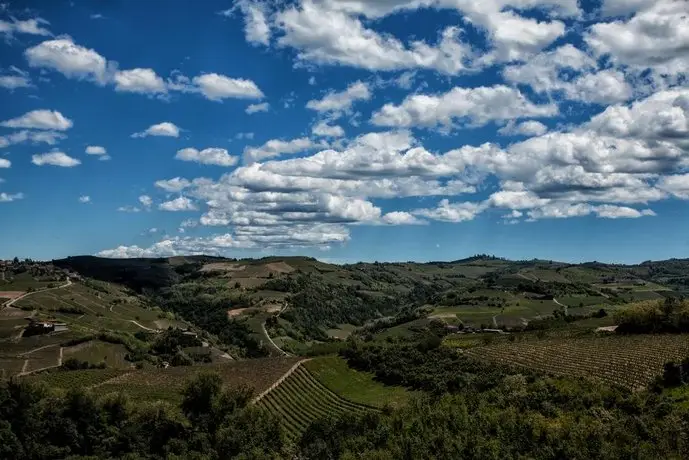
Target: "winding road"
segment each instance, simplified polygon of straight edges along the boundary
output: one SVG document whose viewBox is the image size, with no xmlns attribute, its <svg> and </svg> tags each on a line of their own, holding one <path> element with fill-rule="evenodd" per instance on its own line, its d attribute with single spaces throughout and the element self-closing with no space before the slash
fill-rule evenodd
<svg viewBox="0 0 689 460">
<path fill-rule="evenodd" d="M 558 299 L 553 298 L 553 302 L 562 307 L 563 307 L 565 316 L 569 315 L 568 314 L 568 306 L 561 303 L 557 300 Z"/>
<path fill-rule="evenodd" d="M 59 286 L 51 288 L 43 289 L 25 293 L 20 296 L 15 298 L 8 301 L 3 304 L 3 308 L 11 306 L 17 301 L 27 297 L 33 294 L 46 292 L 53 290 L 61 289 L 72 285 L 73 283 L 68 278 L 66 284 Z"/>
</svg>

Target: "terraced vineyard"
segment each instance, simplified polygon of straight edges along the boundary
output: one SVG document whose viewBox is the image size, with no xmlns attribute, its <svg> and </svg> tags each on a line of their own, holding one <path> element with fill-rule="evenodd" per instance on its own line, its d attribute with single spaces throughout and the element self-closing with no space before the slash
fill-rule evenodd
<svg viewBox="0 0 689 460">
<path fill-rule="evenodd" d="M 282 421 L 290 437 L 295 437 L 304 432 L 309 425 L 317 419 L 348 412 L 353 413 L 361 413 L 375 409 L 343 399 L 328 389 L 317 380 L 301 364 L 291 375 L 259 401 L 258 404 L 268 410 Z"/>
<path fill-rule="evenodd" d="M 636 390 L 646 386 L 662 373 L 664 364 L 669 361 L 680 361 L 689 355 L 689 335 L 635 335 L 628 336 L 552 339 L 533 342 L 513 342 L 473 348 L 465 351 L 468 355 L 511 365 L 522 366 L 552 374 L 585 377 Z"/>
</svg>

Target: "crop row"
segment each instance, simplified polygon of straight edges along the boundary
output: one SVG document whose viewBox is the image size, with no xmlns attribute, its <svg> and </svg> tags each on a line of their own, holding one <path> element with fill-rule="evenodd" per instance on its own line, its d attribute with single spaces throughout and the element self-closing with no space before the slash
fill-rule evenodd
<svg viewBox="0 0 689 460">
<path fill-rule="evenodd" d="M 281 420 L 290 436 L 295 437 L 304 432 L 310 424 L 316 420 L 345 413 L 362 413 L 371 409 L 344 399 L 332 392 L 315 379 L 304 367 L 300 366 L 285 380 L 262 399 L 259 404 Z"/>
<path fill-rule="evenodd" d="M 465 352 L 470 355 L 506 364 L 526 367 L 547 373 L 589 378 L 633 389 L 638 389 L 646 386 L 662 373 L 664 364 L 669 361 L 679 361 L 689 356 L 689 335 L 640 335 L 638 336 L 622 336 L 543 340 L 538 342 L 519 342 L 473 348 Z"/>
</svg>

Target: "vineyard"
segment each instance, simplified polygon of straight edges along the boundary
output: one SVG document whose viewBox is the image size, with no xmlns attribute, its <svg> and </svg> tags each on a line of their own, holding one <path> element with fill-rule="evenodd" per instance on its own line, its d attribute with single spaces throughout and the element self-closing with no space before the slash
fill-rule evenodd
<svg viewBox="0 0 689 460">
<path fill-rule="evenodd" d="M 232 362 L 220 365 L 210 365 L 171 367 L 167 369 L 133 370 L 116 370 L 112 369 L 48 373 L 35 378 L 48 382 L 52 386 L 67 388 L 77 387 L 97 390 L 101 394 L 124 391 L 134 400 L 143 401 L 164 400 L 177 403 L 181 401 L 181 391 L 189 380 L 201 373 L 208 372 L 219 374 L 225 385 L 235 387 L 244 385 L 252 387 L 257 395 L 268 388 L 291 368 L 299 360 L 294 358 L 266 358 L 257 360 Z"/>
<path fill-rule="evenodd" d="M 259 401 L 259 405 L 265 408 L 281 420 L 289 436 L 293 438 L 304 432 L 313 421 L 330 416 L 340 415 L 344 413 L 362 413 L 374 408 L 354 403 L 338 396 L 327 388 L 312 376 L 302 364 L 291 375 Z"/>
<path fill-rule="evenodd" d="M 527 342 L 511 342 L 473 348 L 464 351 L 470 356 L 511 365 L 522 366 L 552 374 L 589 378 L 635 390 L 644 388 L 662 373 L 664 364 L 669 361 L 680 361 L 689 355 L 689 335 L 635 335 L 602 337 L 555 339 Z"/>
</svg>

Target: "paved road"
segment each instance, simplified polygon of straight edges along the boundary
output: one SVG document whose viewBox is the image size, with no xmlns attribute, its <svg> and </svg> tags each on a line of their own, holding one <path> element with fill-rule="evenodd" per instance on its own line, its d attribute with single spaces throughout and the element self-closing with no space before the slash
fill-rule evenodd
<svg viewBox="0 0 689 460">
<path fill-rule="evenodd" d="M 2 307 L 8 307 L 13 305 L 17 301 L 36 293 L 41 293 L 53 290 L 64 288 L 72 285 L 71 280 L 67 280 L 66 284 L 59 286 L 51 288 L 28 292 L 5 303 Z"/>
</svg>

